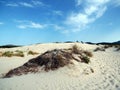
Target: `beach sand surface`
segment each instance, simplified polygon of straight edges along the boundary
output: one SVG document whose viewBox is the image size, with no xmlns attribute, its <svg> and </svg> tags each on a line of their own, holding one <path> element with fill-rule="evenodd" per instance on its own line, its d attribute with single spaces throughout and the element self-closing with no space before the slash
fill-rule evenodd
<svg viewBox="0 0 120 90">
<path fill-rule="evenodd" d="M 3 49 L 5 48 L 0 49 L 0 51 L 11 51 L 20 50 L 24 51 L 25 55 L 25 57 L 0 57 L 0 90 L 120 90 L 120 51 L 115 51 L 115 48 L 109 48 L 105 51 L 100 51 L 94 52 L 93 50 L 97 47 L 102 47 L 99 45 L 93 45 L 78 43 L 51 43 L 47 44 L 39 44 L 27 46 L 19 47 L 15 48 Z M 53 71 L 47 71 L 49 72 L 42 71 L 39 73 L 30 73 L 26 75 L 16 76 L 14 76 L 10 78 L 2 78 L 2 76 L 10 70 L 20 66 L 27 62 L 29 59 L 39 56 L 37 55 L 26 55 L 27 51 L 31 50 L 34 51 L 39 52 L 39 55 L 45 52 L 46 51 L 54 49 L 60 49 L 69 48 L 73 46 L 74 44 L 78 45 L 81 49 L 90 51 L 93 53 L 93 57 L 90 58 L 90 61 L 92 61 L 88 64 L 76 62 L 74 60 L 74 65 L 69 65 L 58 69 Z M 89 70 L 93 69 L 94 71 L 93 73 Z"/>
</svg>

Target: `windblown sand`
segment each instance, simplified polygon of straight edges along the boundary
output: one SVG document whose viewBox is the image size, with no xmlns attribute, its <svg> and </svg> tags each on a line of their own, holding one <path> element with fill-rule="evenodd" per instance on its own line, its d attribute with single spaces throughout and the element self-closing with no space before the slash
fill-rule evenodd
<svg viewBox="0 0 120 90">
<path fill-rule="evenodd" d="M 91 51 L 93 53 L 93 57 L 89 60 L 91 61 L 89 64 L 74 62 L 74 65 L 69 65 L 61 68 L 57 70 L 47 72 L 43 71 L 39 73 L 30 73 L 26 75 L 19 76 L 15 76 L 10 78 L 0 78 L 0 90 L 120 90 L 120 51 L 115 51 L 115 48 L 109 48 L 105 51 L 101 51 L 93 52 L 93 51 L 96 47 L 100 47 L 101 46 L 76 43 L 78 46 L 85 50 Z M 20 66 L 22 65 L 30 59 L 35 57 L 39 55 L 33 55 L 35 56 L 29 55 L 29 57 L 26 53 L 25 57 L 9 57 L 11 58 L 5 57 L 0 57 L 0 75 L 1 77 L 10 70 Z M 68 48 L 73 47 L 71 46 L 75 44 L 73 43 L 62 43 L 54 44 L 56 43 L 52 43 L 50 44 L 42 44 L 27 46 L 15 48 L 7 49 L 0 49 L 0 51 L 10 51 L 21 50 L 25 52 L 25 54 L 28 50 L 32 50 L 40 53 L 40 54 L 48 50 L 56 49 Z M 94 69 L 94 73 L 91 72 L 90 69 Z"/>
</svg>

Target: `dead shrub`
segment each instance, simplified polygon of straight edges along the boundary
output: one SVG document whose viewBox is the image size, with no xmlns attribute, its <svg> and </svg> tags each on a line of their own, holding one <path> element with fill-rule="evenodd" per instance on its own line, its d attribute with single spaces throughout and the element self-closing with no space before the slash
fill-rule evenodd
<svg viewBox="0 0 120 90">
<path fill-rule="evenodd" d="M 80 54 L 81 52 L 78 46 L 77 45 L 73 45 L 72 48 L 72 52 L 76 54 Z"/>
<path fill-rule="evenodd" d="M 5 76 L 6 77 L 10 77 L 15 75 L 19 75 L 26 74 L 29 72 L 34 72 L 34 73 L 39 71 L 39 67 L 42 67 L 42 70 L 48 71 L 51 70 L 55 70 L 61 67 L 63 67 L 70 64 L 73 64 L 72 60 L 76 60 L 78 62 L 83 62 L 88 64 L 90 62 L 90 58 L 87 56 L 91 56 L 91 54 L 87 52 L 88 53 L 84 52 L 87 54 L 82 55 L 84 54 L 80 54 L 83 52 L 79 52 L 79 50 L 76 46 L 72 47 L 75 49 L 56 49 L 49 51 L 46 52 L 42 54 L 35 58 L 31 59 L 26 63 L 24 65 L 14 69 L 8 72 Z M 77 52 L 75 51 L 78 50 Z M 75 57 L 77 56 L 78 58 Z"/>
<path fill-rule="evenodd" d="M 85 54 L 90 57 L 94 57 L 93 56 L 92 52 L 86 51 L 84 51 Z"/>
</svg>

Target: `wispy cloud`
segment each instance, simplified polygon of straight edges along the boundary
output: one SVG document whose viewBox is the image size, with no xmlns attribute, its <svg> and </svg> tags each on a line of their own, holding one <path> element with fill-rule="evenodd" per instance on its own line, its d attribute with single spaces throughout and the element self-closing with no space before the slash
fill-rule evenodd
<svg viewBox="0 0 120 90">
<path fill-rule="evenodd" d="M 81 30 L 87 27 L 87 25 L 93 22 L 99 18 L 104 14 L 107 9 L 107 3 L 111 0 L 77 0 L 77 3 L 76 4 L 78 8 L 81 4 L 81 3 L 84 4 L 83 12 L 73 12 L 69 15 L 64 23 L 68 26 L 69 30 L 73 31 L 71 32 L 76 32 Z"/>
<path fill-rule="evenodd" d="M 63 12 L 61 11 L 55 10 L 51 11 L 53 12 L 53 14 L 61 16 L 63 15 Z"/>
<path fill-rule="evenodd" d="M 20 2 L 19 5 L 26 7 L 34 7 L 34 5 L 30 3 L 24 2 Z"/>
<path fill-rule="evenodd" d="M 16 3 L 7 3 L 6 6 L 15 7 L 20 6 Z"/>
<path fill-rule="evenodd" d="M 30 1 L 35 5 L 44 6 L 48 6 L 42 2 L 35 0 Z"/>
<path fill-rule="evenodd" d="M 21 20 L 16 21 L 20 24 L 16 26 L 19 27 L 17 28 L 24 29 L 32 28 L 35 29 L 41 29 L 45 28 L 45 25 L 31 21 L 23 20 L 24 21 Z"/>
<path fill-rule="evenodd" d="M 22 7 L 26 7 L 33 8 L 34 7 L 45 6 L 43 7 L 47 6 L 49 6 L 40 1 L 36 0 L 31 0 L 33 1 L 25 2 L 15 2 L 17 3 L 13 2 L 8 2 L 7 1 L 6 6 L 13 7 L 19 7 L 17 6 Z"/>
<path fill-rule="evenodd" d="M 76 4 L 76 6 L 80 6 L 82 4 L 82 0 L 75 0 Z"/>
</svg>

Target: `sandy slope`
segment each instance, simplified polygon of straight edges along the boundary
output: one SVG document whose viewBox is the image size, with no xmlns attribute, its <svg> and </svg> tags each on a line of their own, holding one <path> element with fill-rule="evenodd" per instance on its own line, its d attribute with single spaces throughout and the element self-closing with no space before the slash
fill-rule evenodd
<svg viewBox="0 0 120 90">
<path fill-rule="evenodd" d="M 20 76 L 16 76 L 11 78 L 0 79 L 0 90 L 120 90 L 120 52 L 118 52 L 114 51 L 114 48 L 107 49 L 107 51 L 103 52 L 102 51 L 94 52 L 93 53 L 94 57 L 91 58 L 91 62 L 89 65 L 82 63 L 75 62 L 74 61 L 75 65 L 70 65 L 59 69 L 55 71 L 44 72 L 33 74 L 24 75 Z M 16 67 L 21 65 L 26 62 L 31 58 L 37 56 L 26 56 L 23 58 L 16 58 L 18 57 L 6 58 L 4 57 L 0 58 L 0 74 L 6 73 L 9 70 Z M 50 50 L 56 48 L 67 48 L 72 46 L 73 44 L 40 44 L 38 45 L 27 46 L 20 48 L 16 48 L 12 49 L 13 51 L 18 49 L 23 50 L 29 50 L 27 49 L 38 51 L 39 53 L 43 53 L 45 51 Z M 96 45 L 78 44 L 80 47 L 86 50 L 90 50 L 91 51 L 97 47 Z M 94 71 L 94 73 L 91 73 L 90 71 L 91 67 Z M 8 49 L 1 49 L 1 51 L 6 50 Z"/>
</svg>

